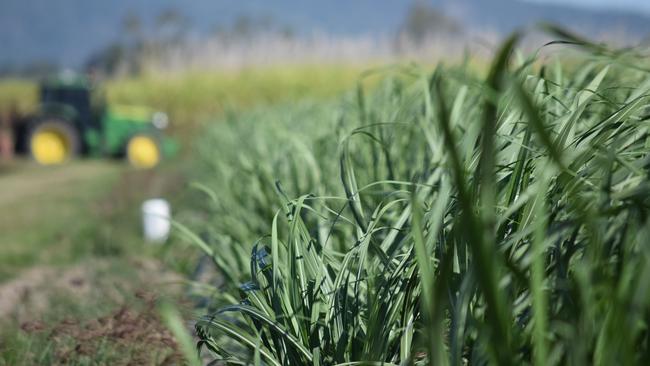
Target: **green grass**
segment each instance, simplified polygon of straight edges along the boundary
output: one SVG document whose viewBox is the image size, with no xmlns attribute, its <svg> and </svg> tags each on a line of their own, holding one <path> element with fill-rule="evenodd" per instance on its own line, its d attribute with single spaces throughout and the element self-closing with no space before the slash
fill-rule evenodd
<svg viewBox="0 0 650 366">
<path fill-rule="evenodd" d="M 37 264 L 65 264 L 73 260 L 74 256 L 80 256 L 93 250 L 93 242 L 89 243 L 84 233 L 94 221 L 93 214 L 97 215 L 102 208 L 98 206 L 105 195 L 119 178 L 119 165 L 107 163 L 100 164 L 83 162 L 62 167 L 48 168 L 22 164 L 9 171 L 5 171 L 0 186 L 0 206 L 11 213 L 0 218 L 0 229 L 3 233 L 2 244 L 0 248 L 0 280 L 12 278 L 22 269 Z M 80 214 L 82 210 L 91 213 L 87 215 Z M 86 248 L 80 247 L 82 243 L 87 243 Z"/>
<path fill-rule="evenodd" d="M 54 271 L 50 270 L 45 273 L 50 278 L 31 288 L 30 298 L 22 300 L 18 309 L 8 314 L 4 314 L 0 322 L 0 365 L 68 364 L 74 365 L 121 364 L 132 362 L 150 365 L 162 364 L 166 357 L 175 357 L 172 362 L 180 362 L 179 353 L 175 353 L 171 335 L 166 329 L 158 315 L 157 301 L 177 301 L 181 287 L 175 277 L 165 278 L 169 273 L 152 272 L 142 269 L 143 263 L 152 263 L 150 258 L 126 260 L 122 258 L 113 257 L 101 259 L 95 258 Z"/>
<path fill-rule="evenodd" d="M 0 208 L 11 213 L 0 217 L 0 229 L 3 233 L 0 249 L 0 281 L 12 278 L 20 274 L 21 270 L 36 266 L 65 266 L 90 257 L 126 257 L 146 250 L 141 235 L 141 223 L 139 206 L 144 199 L 168 194 L 182 186 L 182 181 L 174 167 L 165 167 L 153 172 L 136 171 L 119 162 L 82 160 L 61 166 L 45 167 L 24 161 L 17 161 L 9 168 L 3 171 L 3 177 L 0 183 Z M 154 249 L 146 254 L 153 255 Z"/>
<path fill-rule="evenodd" d="M 162 343 L 154 338 L 167 332 L 152 305 L 136 296 L 141 291 L 153 293 L 157 297 L 169 297 L 173 303 L 184 298 L 182 279 L 177 273 L 187 273 L 196 256 L 170 251 L 168 246 L 149 245 L 143 241 L 141 231 L 140 204 L 145 198 L 167 196 L 175 207 L 183 182 L 176 164 L 167 164 L 154 171 L 136 171 L 119 162 L 81 160 L 54 167 L 44 167 L 22 160 L 3 167 L 0 183 L 0 207 L 4 213 L 0 220 L 0 365 L 69 364 L 85 365 L 106 363 L 119 364 L 137 359 L 148 364 L 161 363 L 174 349 L 172 343 Z M 135 330 L 130 319 L 117 319 L 98 327 L 94 325 L 100 319 L 116 315 L 123 306 L 135 314 L 140 324 Z M 78 344 L 83 344 L 81 354 L 74 349 Z M 29 330 L 33 324 L 38 324 L 38 330 Z"/>
<path fill-rule="evenodd" d="M 304 103 L 257 110 L 209 126 L 198 145 L 197 190 L 203 194 L 196 217 L 186 224 L 204 235 L 190 237 L 212 257 L 227 281 L 213 293 L 213 303 L 196 327 L 204 354 L 234 364 L 296 365 L 441 364 L 645 364 L 649 363 L 650 255 L 646 242 L 650 234 L 648 169 L 650 76 L 634 54 L 609 51 L 553 29 L 555 36 L 579 44 L 587 53 L 571 57 L 571 71 L 560 60 L 533 67 L 534 59 L 508 62 L 515 38 L 498 53 L 486 78 L 461 67 L 439 67 L 433 72 L 412 67 L 386 72 L 386 81 L 369 94 L 361 88 L 338 103 Z"/>
</svg>

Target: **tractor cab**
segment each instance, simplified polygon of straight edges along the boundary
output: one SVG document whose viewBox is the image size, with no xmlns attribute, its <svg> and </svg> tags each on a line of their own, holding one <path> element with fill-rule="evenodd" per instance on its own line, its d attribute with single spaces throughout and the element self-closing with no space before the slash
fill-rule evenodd
<svg viewBox="0 0 650 366">
<path fill-rule="evenodd" d="M 108 106 L 102 95 L 87 78 L 76 74 L 66 73 L 44 80 L 40 86 L 40 105 L 38 113 L 32 118 L 26 138 L 26 145 L 30 154 L 37 162 L 47 165 L 62 163 L 78 155 L 126 157 L 131 164 L 137 167 L 148 168 L 155 166 L 166 156 L 172 155 L 176 149 L 176 145 L 162 134 L 162 130 L 169 124 L 166 114 L 141 106 Z"/>
<path fill-rule="evenodd" d="M 90 127 L 96 120 L 92 114 L 93 109 L 91 106 L 91 86 L 89 81 L 85 78 L 73 75 L 47 79 L 43 81 L 40 87 L 40 95 L 41 109 L 45 108 L 56 109 L 54 108 L 69 109 L 81 126 L 86 126 Z"/>
</svg>

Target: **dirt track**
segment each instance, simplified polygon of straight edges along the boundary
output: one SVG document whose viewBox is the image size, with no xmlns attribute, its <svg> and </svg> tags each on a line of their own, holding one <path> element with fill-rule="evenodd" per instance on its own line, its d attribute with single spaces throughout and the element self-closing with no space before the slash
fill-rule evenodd
<svg viewBox="0 0 650 366">
<path fill-rule="evenodd" d="M 104 301 L 118 304 L 124 302 L 124 294 L 136 292 L 140 287 L 145 286 L 150 290 L 162 286 L 168 289 L 170 285 L 174 288 L 179 288 L 183 277 L 166 269 L 157 261 L 149 259 L 130 259 L 126 265 L 133 271 L 132 276 L 118 275 L 111 269 L 115 264 L 108 260 L 92 260 L 65 268 L 39 265 L 24 271 L 16 277 L 0 285 L 0 320 L 13 320 L 19 323 L 32 320 L 48 310 L 53 296 L 66 296 L 72 301 L 80 302 L 89 297 L 95 297 L 99 294 L 104 297 Z"/>
</svg>

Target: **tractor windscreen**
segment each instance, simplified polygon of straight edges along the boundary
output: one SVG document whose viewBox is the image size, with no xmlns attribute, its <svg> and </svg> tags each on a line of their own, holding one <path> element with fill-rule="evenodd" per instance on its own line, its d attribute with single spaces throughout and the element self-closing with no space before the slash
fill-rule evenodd
<svg viewBox="0 0 650 366">
<path fill-rule="evenodd" d="M 66 105 L 71 107 L 75 110 L 79 117 L 79 122 L 83 125 L 88 125 L 92 123 L 91 98 L 89 89 L 81 87 L 68 87 L 43 85 L 41 89 L 41 100 L 43 103 L 60 104 Z"/>
</svg>

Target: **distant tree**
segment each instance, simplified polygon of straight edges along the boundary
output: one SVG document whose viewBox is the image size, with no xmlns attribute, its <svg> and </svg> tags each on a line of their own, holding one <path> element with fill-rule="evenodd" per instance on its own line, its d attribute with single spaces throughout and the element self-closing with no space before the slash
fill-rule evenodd
<svg viewBox="0 0 650 366">
<path fill-rule="evenodd" d="M 135 64 L 129 62 L 129 50 L 120 43 L 113 43 L 93 54 L 88 58 L 85 64 L 85 69 L 88 71 L 92 70 L 92 71 L 105 76 L 116 74 L 121 67 L 127 67 L 129 72 L 134 72 Z"/>
<path fill-rule="evenodd" d="M 88 59 L 86 64 L 87 68 L 106 75 L 113 75 L 117 73 L 122 73 L 135 74 L 139 72 L 142 55 L 149 42 L 147 38 L 147 34 L 144 23 L 138 14 L 134 12 L 129 12 L 122 20 L 122 35 L 119 41 L 108 45 L 104 48 L 95 53 Z"/>
<path fill-rule="evenodd" d="M 459 32 L 461 29 L 460 25 L 454 20 L 446 16 L 441 12 L 432 6 L 428 1 L 420 0 L 416 0 L 412 4 L 400 29 L 400 33 L 408 37 L 417 43 L 421 43 L 428 36 L 435 34 L 451 34 Z"/>
<path fill-rule="evenodd" d="M 211 33 L 212 36 L 231 41 L 238 41 L 245 40 L 257 37 L 261 35 L 268 34 L 278 35 L 281 37 L 289 39 L 294 38 L 296 34 L 295 30 L 289 25 L 280 23 L 270 15 L 252 16 L 253 15 L 242 14 L 236 18 L 229 27 L 222 24 L 218 24 L 213 27 Z"/>
<path fill-rule="evenodd" d="M 38 79 L 53 74 L 60 70 L 60 66 L 50 60 L 37 60 L 22 64 L 5 63 L 0 65 L 0 77 L 19 77 L 23 78 Z"/>
<path fill-rule="evenodd" d="M 281 27 L 280 32 L 279 32 L 282 37 L 286 39 L 294 39 L 296 36 L 296 32 L 293 27 L 289 26 L 290 25 L 286 25 Z"/>
<path fill-rule="evenodd" d="M 256 31 L 256 24 L 255 19 L 247 15 L 241 15 L 237 18 L 233 24 L 232 29 L 233 36 L 236 38 L 247 38 L 252 36 Z"/>
<path fill-rule="evenodd" d="M 155 61 L 163 58 L 166 50 L 183 44 L 186 35 L 191 24 L 190 20 L 177 9 L 173 8 L 168 8 L 161 11 L 153 20 L 153 27 L 146 27 L 139 15 L 133 12 L 128 13 L 122 20 L 122 34 L 118 41 L 112 43 L 92 54 L 86 61 L 85 65 L 87 70 L 91 70 L 104 75 L 127 74 L 137 74 L 147 67 L 150 61 Z"/>
<path fill-rule="evenodd" d="M 169 8 L 162 11 L 155 19 L 155 30 L 158 37 L 164 43 L 173 44 L 182 42 L 183 39 L 189 28 L 190 22 L 188 18 L 181 13 L 178 9 L 173 8 Z"/>
<path fill-rule="evenodd" d="M 122 21 L 122 28 L 124 32 L 125 36 L 133 40 L 141 39 L 143 35 L 142 22 L 140 18 L 136 13 L 131 12 L 126 15 Z"/>
</svg>

